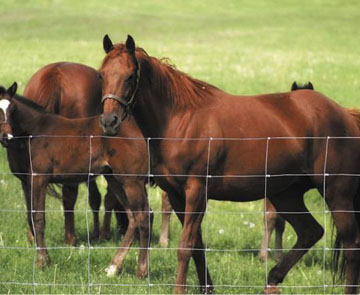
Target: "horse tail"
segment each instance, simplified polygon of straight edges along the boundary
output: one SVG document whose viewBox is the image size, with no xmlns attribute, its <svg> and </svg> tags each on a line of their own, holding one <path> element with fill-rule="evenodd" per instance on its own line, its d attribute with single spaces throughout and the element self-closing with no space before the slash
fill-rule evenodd
<svg viewBox="0 0 360 295">
<path fill-rule="evenodd" d="M 336 279 L 343 280 L 345 275 L 346 265 L 345 257 L 344 257 L 342 249 L 343 246 L 340 238 L 337 233 L 334 243 L 334 247 L 335 251 L 334 251 L 332 256 L 333 274 L 333 279 L 335 283 Z M 360 230 L 360 183 L 359 185 L 353 202 L 355 214 L 355 219 L 358 227 Z M 360 132 L 360 110 L 354 109 L 345 109 L 353 118 Z M 333 221 L 332 228 L 332 236 L 334 236 L 335 228 Z"/>
<path fill-rule="evenodd" d="M 332 262 L 333 276 L 333 280 L 334 284 L 338 281 L 343 281 L 345 277 L 346 267 L 346 262 L 343 251 L 343 244 L 337 232 L 334 240 L 335 230 L 335 225 L 333 220 L 332 225 L 332 232 L 333 248 L 335 249 L 332 254 Z M 358 189 L 353 202 L 354 203 L 355 219 L 358 227 L 360 230 L 360 186 L 359 184 Z"/>
<path fill-rule="evenodd" d="M 294 91 L 304 89 L 314 90 L 314 88 L 313 84 L 309 81 L 308 83 L 302 84 L 298 84 L 296 83 L 298 82 L 294 81 L 291 87 L 291 91 Z"/>
<path fill-rule="evenodd" d="M 61 86 L 59 82 L 61 80 L 59 76 L 60 74 L 57 69 L 59 64 L 55 63 L 47 66 L 41 69 L 33 75 L 28 83 L 25 88 L 24 92 L 24 96 L 30 99 L 43 107 L 48 111 L 53 113 L 58 114 L 60 110 L 61 96 Z"/>
</svg>

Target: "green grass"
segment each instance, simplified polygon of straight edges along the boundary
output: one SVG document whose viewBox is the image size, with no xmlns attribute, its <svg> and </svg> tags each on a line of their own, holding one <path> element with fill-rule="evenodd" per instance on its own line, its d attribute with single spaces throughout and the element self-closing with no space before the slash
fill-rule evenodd
<svg viewBox="0 0 360 295">
<path fill-rule="evenodd" d="M 0 84 L 8 86 L 14 81 L 19 81 L 21 93 L 28 80 L 35 71 L 48 63 L 65 60 L 83 63 L 98 68 L 104 55 L 102 48 L 102 37 L 107 32 L 114 41 L 124 41 L 129 32 L 138 44 L 150 54 L 159 57 L 169 57 L 179 69 L 232 93 L 247 94 L 288 91 L 293 80 L 302 82 L 311 81 L 317 89 L 346 107 L 360 107 L 360 41 L 358 34 L 360 23 L 360 4 L 357 0 L 347 1 L 334 0 L 274 1 L 259 0 L 193 1 L 132 1 L 88 1 L 2 0 L 0 14 L 1 57 Z M 27 241 L 26 234 L 28 229 L 25 217 L 25 206 L 19 182 L 12 175 L 2 175 L 0 181 L 0 293 L 120 293 L 171 293 L 176 274 L 177 256 L 176 252 L 181 228 L 177 220 L 172 218 L 169 250 L 158 249 L 160 215 L 156 213 L 150 267 L 150 279 L 137 279 L 135 275 L 138 250 L 132 250 L 119 277 L 108 279 L 104 272 L 119 242 L 117 236 L 108 242 L 92 244 L 93 249 L 88 250 L 86 216 L 93 227 L 91 213 L 86 211 L 86 189 L 82 188 L 76 208 L 76 229 L 82 248 L 49 249 L 52 264 L 43 270 L 33 269 L 34 249 Z M 217 289 L 217 293 L 261 293 L 265 282 L 266 270 L 275 264 L 271 259 L 267 265 L 258 262 L 257 252 L 223 251 L 234 249 L 259 249 L 263 227 L 263 215 L 254 213 L 262 210 L 262 202 L 238 204 L 211 202 L 203 226 L 204 238 L 211 251 L 207 252 L 209 267 Z M 330 244 L 330 229 L 327 234 L 315 247 L 320 250 L 311 250 L 287 276 L 283 284 L 283 293 L 324 293 L 323 287 L 309 287 L 323 285 L 323 247 Z M 62 207 L 59 201 L 50 197 L 47 200 L 47 209 L 53 211 L 47 214 L 46 239 L 48 247 L 63 247 L 63 226 Z M 322 200 L 314 191 L 307 195 L 307 204 L 315 211 L 322 212 Z M 151 207 L 156 211 L 160 210 L 160 191 L 152 190 L 150 198 Z M 295 235 L 288 225 L 283 246 L 290 248 L 295 240 Z M 188 277 L 188 285 L 196 285 L 197 281 L 193 262 Z M 327 251 L 325 283 L 332 284 L 329 266 L 330 253 Z M 1 148 L 0 172 L 8 171 L 5 153 Z M 342 288 L 328 288 L 327 292 L 342 293 Z M 323 224 L 323 212 L 315 216 Z M 189 292 L 196 293 L 199 289 L 189 286 Z M 329 216 L 326 216 L 328 230 L 330 226 Z M 232 289 L 231 285 L 244 286 Z M 104 191 L 103 181 L 98 181 Z M 33 278 L 38 285 L 33 288 Z M 153 286 L 148 288 L 149 280 Z M 3 247 L 20 247 L 11 249 Z"/>
</svg>

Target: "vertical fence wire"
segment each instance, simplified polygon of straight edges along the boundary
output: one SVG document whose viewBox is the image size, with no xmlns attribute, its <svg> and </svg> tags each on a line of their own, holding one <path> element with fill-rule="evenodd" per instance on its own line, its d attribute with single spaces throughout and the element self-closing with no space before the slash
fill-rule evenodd
<svg viewBox="0 0 360 295">
<path fill-rule="evenodd" d="M 209 226 L 208 223 L 209 223 L 208 218 L 208 190 L 209 180 L 211 177 L 209 169 L 210 169 L 210 163 L 211 143 L 213 139 L 213 138 L 210 137 L 208 143 L 207 164 L 206 171 L 206 175 L 205 182 L 206 180 L 205 187 L 205 196 L 206 200 L 204 216 L 206 219 L 206 230 L 205 249 L 205 284 L 204 289 L 205 287 L 205 293 L 207 294 L 209 286 L 207 278 L 208 276 L 207 252 L 211 249 L 208 249 Z"/>
<path fill-rule="evenodd" d="M 325 240 L 324 238 L 323 255 L 323 291 L 325 295 L 327 286 L 326 281 L 326 257 L 327 245 L 326 240 L 327 228 L 326 223 L 327 225 L 326 218 L 327 209 L 326 200 L 326 178 L 328 175 L 326 171 L 327 171 L 328 150 L 328 147 L 330 138 L 329 135 L 326 139 L 325 152 L 324 160 L 323 177 L 323 214 L 324 230 L 324 234 Z"/>
<path fill-rule="evenodd" d="M 148 250 L 147 257 L 148 277 L 148 294 L 151 294 L 151 287 L 150 266 L 150 244 L 152 231 L 151 216 L 151 211 L 150 204 L 148 204 L 148 208 L 149 212 L 148 211 L 149 232 L 147 244 L 147 252 Z M 150 142 L 151 138 L 149 136 L 146 140 L 147 146 L 148 170 L 147 175 L 148 181 L 148 185 L 149 189 L 151 185 L 151 176 L 152 178 L 151 169 L 151 165 L 150 146 Z M 148 193 L 147 195 L 147 199 L 150 199 L 148 198 Z"/>
<path fill-rule="evenodd" d="M 36 270 L 37 250 L 38 250 L 37 243 L 37 239 L 33 214 L 35 213 L 33 201 L 34 198 L 33 193 L 34 174 L 32 162 L 31 147 L 31 142 L 32 136 L 31 134 L 28 138 L 28 143 L 29 163 L 30 167 L 31 179 L 30 188 L 28 186 L 28 180 L 27 183 L 27 187 L 28 191 L 30 189 L 30 208 L 27 208 L 28 210 L 30 209 L 31 223 L 32 229 L 30 229 L 33 235 L 34 243 L 34 252 L 33 265 L 32 278 L 33 294 L 35 295 L 36 293 L 36 280 L 35 276 Z"/>
<path fill-rule="evenodd" d="M 266 239 L 268 239 L 269 232 L 268 231 L 266 217 L 267 213 L 268 215 L 267 206 L 267 183 L 268 179 L 270 176 L 268 173 L 268 159 L 269 149 L 270 137 L 267 137 L 266 142 L 265 158 L 265 162 L 264 173 L 265 173 L 264 178 L 264 208 L 265 232 L 264 234 Z M 269 287 L 268 280 L 268 267 L 269 245 L 267 244 L 266 254 L 265 259 L 265 283 L 266 287 Z"/>
<path fill-rule="evenodd" d="M 93 137 L 94 136 L 90 135 L 89 140 L 89 166 L 88 170 L 87 187 L 87 199 L 85 211 L 86 212 L 85 217 L 86 221 L 87 237 L 88 259 L 87 261 L 88 265 L 88 294 L 91 294 L 91 244 L 90 237 L 89 220 L 88 215 L 89 211 L 90 191 L 90 184 L 91 178 L 93 175 L 92 171 L 91 173 L 92 159 L 92 141 Z"/>
</svg>

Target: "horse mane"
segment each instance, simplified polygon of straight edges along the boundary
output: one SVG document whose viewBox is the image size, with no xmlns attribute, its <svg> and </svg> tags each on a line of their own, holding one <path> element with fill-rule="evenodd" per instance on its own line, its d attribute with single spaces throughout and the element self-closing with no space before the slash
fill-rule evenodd
<svg viewBox="0 0 360 295">
<path fill-rule="evenodd" d="M 44 109 L 44 107 L 40 105 L 29 99 L 19 95 L 16 95 L 12 98 L 19 102 L 33 109 L 42 113 L 50 114 L 52 113 L 50 113 Z"/>
<path fill-rule="evenodd" d="M 4 95 L 6 93 L 6 89 L 2 86 L 0 84 L 0 95 Z"/>
<path fill-rule="evenodd" d="M 160 59 L 148 55 L 144 49 L 137 47 L 136 50 L 136 57 L 143 70 L 145 68 L 152 72 L 150 76 L 149 74 L 150 83 L 153 87 L 161 92 L 159 96 L 169 98 L 172 105 L 176 108 L 182 109 L 195 107 L 199 105 L 205 100 L 209 99 L 211 92 L 219 88 L 205 82 L 194 78 L 183 72 L 178 70 L 169 58 L 160 58 Z M 110 59 L 120 55 L 127 50 L 124 44 L 120 43 L 115 45 L 113 50 L 110 51 L 105 57 L 103 61 L 103 65 Z"/>
</svg>

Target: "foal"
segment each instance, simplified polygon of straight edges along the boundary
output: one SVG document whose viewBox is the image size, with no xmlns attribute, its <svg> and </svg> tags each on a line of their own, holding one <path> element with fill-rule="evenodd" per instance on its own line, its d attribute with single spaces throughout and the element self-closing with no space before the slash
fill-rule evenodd
<svg viewBox="0 0 360 295">
<path fill-rule="evenodd" d="M 49 183 L 69 183 L 90 180 L 90 176 L 104 174 L 109 184 L 109 188 L 125 209 L 129 220 L 129 225 L 120 248 L 114 257 L 109 270 L 110 274 L 115 274 L 119 269 L 133 241 L 136 227 L 140 230 L 140 251 L 137 275 L 142 278 L 148 274 L 148 251 L 151 227 L 149 207 L 144 185 L 145 177 L 148 168 L 146 161 L 135 155 L 146 154 L 146 147 L 143 142 L 143 138 L 134 138 L 137 134 L 129 123 L 121 134 L 122 138 L 114 139 L 101 138 L 101 130 L 98 123 L 100 117 L 94 117 L 83 119 L 69 119 L 46 112 L 43 108 L 31 101 L 19 96 L 15 96 L 17 86 L 15 82 L 7 91 L 0 86 L 0 101 L 2 106 L 2 114 L 4 123 L 1 127 L 2 136 L 13 137 L 28 137 L 30 163 L 27 178 L 27 183 L 30 191 L 27 203 L 29 207 L 28 221 L 34 235 L 37 249 L 37 255 L 36 266 L 41 267 L 48 263 L 49 259 L 44 239 L 45 215 L 45 202 L 46 188 Z M 143 175 L 138 175 L 139 171 L 142 171 Z"/>
<path fill-rule="evenodd" d="M 58 62 L 44 66 L 31 77 L 25 87 L 24 96 L 28 98 L 41 106 L 47 111 L 72 119 L 90 117 L 101 113 L 101 104 L 102 84 L 95 69 L 82 64 L 66 62 Z M 79 184 L 74 183 L 62 185 L 62 197 L 64 209 L 65 225 L 65 243 L 71 245 L 76 244 L 76 239 L 74 221 L 74 208 L 77 197 Z M 104 201 L 105 213 L 103 226 L 101 232 L 101 238 L 106 239 L 110 238 L 110 228 L 111 212 L 116 209 L 119 213 L 115 214 L 122 233 L 125 233 L 128 222 L 124 209 L 118 203 L 115 196 L 108 190 Z M 91 237 L 95 239 L 99 238 L 100 232 L 99 213 L 101 202 L 101 196 L 94 179 L 88 183 L 89 199 L 89 204 L 93 211 L 93 219 L 94 223 L 93 230 Z M 25 161 L 19 161 L 19 153 L 25 153 L 23 157 L 28 156 L 28 149 L 25 143 L 23 151 L 19 145 L 19 138 L 16 145 L 10 144 L 7 149 L 8 157 L 12 161 L 9 163 L 15 172 L 24 171 L 29 168 L 23 167 Z M 22 180 L 22 174 L 14 174 L 19 177 L 24 187 L 26 187 L 26 181 Z M 29 189 L 24 189 L 25 194 Z"/>
</svg>

